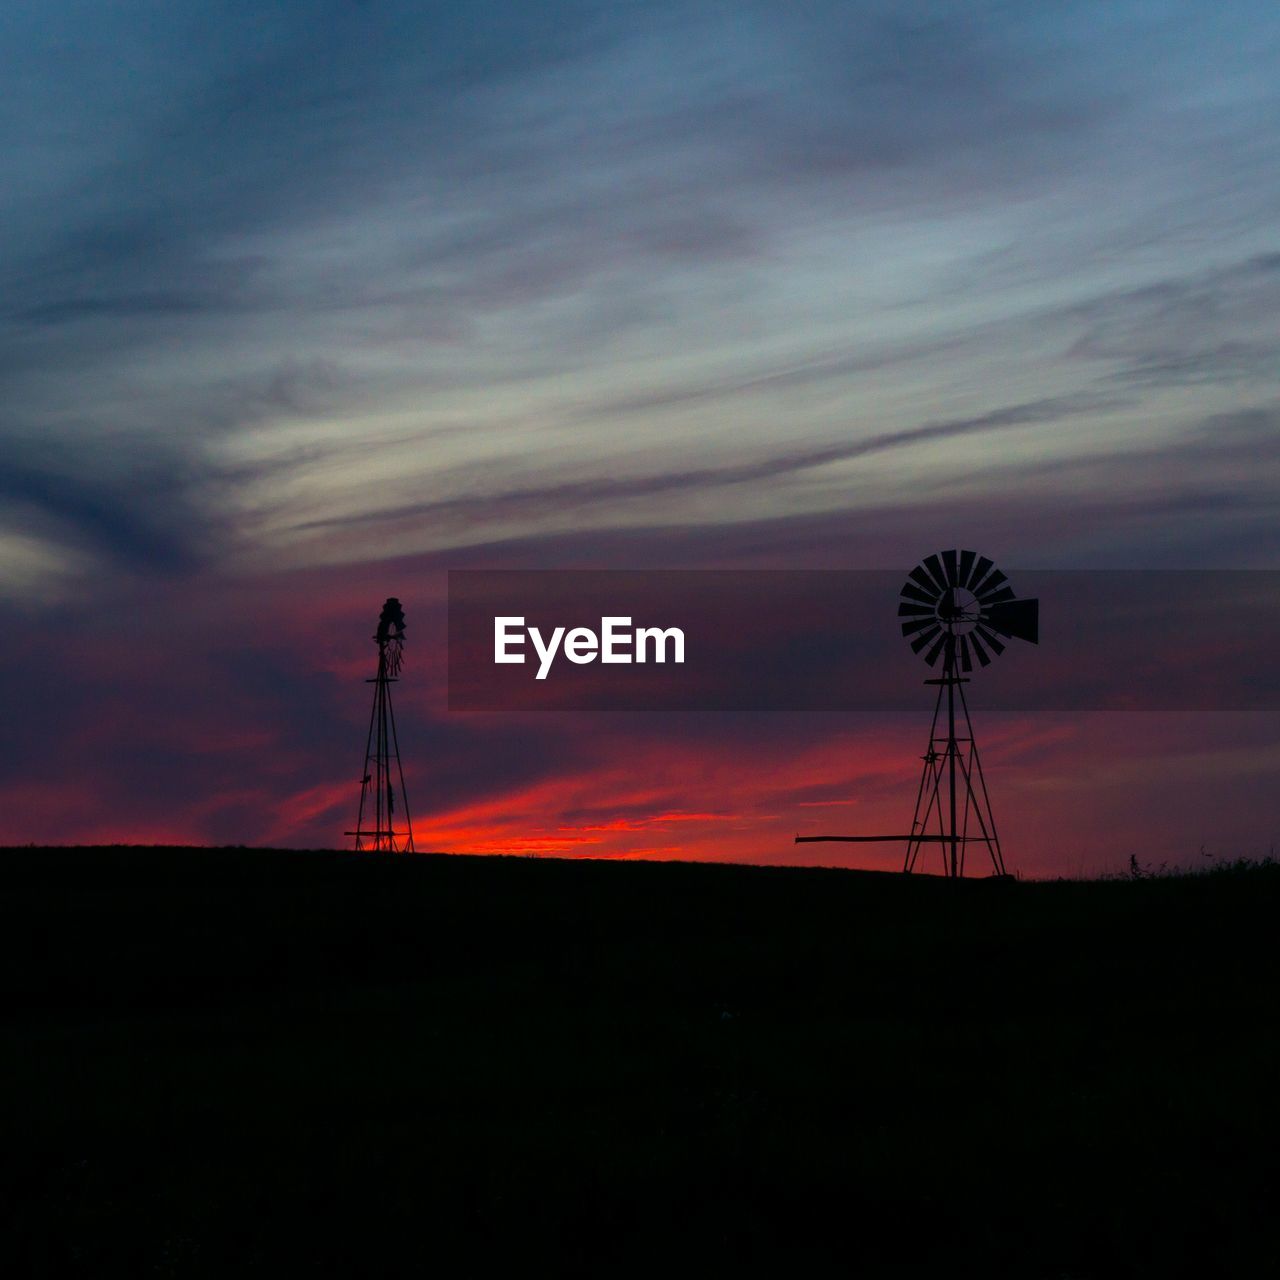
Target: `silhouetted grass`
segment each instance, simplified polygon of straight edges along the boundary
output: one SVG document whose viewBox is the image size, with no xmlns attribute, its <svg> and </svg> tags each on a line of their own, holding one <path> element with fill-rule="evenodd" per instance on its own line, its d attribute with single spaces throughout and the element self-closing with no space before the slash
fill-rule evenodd
<svg viewBox="0 0 1280 1280">
<path fill-rule="evenodd" d="M 1201 875 L 1019 885 L 766 868 L 217 850 L 103 849 L 0 851 L 0 989 L 3 993 L 3 1238 L 10 1274 L 263 1275 L 298 1269 L 368 1276 L 436 1268 L 447 1246 L 466 1246 L 473 1274 L 485 1259 L 551 1254 L 599 1272 L 768 1261 L 792 1274 L 1063 1277 L 1269 1274 L 1279 1261 L 1273 1218 L 1279 1053 L 1272 981 L 1280 870 L 1275 865 L 1221 866 Z"/>
</svg>

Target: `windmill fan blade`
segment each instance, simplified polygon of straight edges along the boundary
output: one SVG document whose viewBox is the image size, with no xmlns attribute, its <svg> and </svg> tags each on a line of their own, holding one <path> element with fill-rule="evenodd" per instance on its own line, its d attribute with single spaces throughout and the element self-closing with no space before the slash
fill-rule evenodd
<svg viewBox="0 0 1280 1280">
<path fill-rule="evenodd" d="M 933 617 L 937 614 L 935 607 L 931 605 L 923 605 L 907 603 L 901 603 L 898 609 L 898 616 L 926 616 Z"/>
<path fill-rule="evenodd" d="M 933 628 L 923 633 L 915 639 L 911 641 L 911 648 L 917 654 L 941 631 L 941 627 L 935 624 Z"/>
<path fill-rule="evenodd" d="M 941 593 L 941 588 L 925 571 L 922 567 L 918 566 L 909 572 L 909 578 L 916 582 L 927 594 L 929 600 L 936 600 Z"/>
<path fill-rule="evenodd" d="M 966 588 L 970 586 L 971 575 L 976 553 L 966 550 L 961 550 L 958 573 L 958 585 Z"/>
<path fill-rule="evenodd" d="M 993 561 L 986 557 L 979 556 L 973 570 L 967 585 L 970 590 L 976 592 L 978 586 L 993 567 Z"/>
<path fill-rule="evenodd" d="M 980 635 L 982 639 L 992 651 L 997 656 L 1003 653 L 1005 647 L 997 637 L 983 626 L 980 625 L 975 628 L 975 634 Z"/>
<path fill-rule="evenodd" d="M 988 593 L 981 594 L 978 598 L 984 609 L 993 604 L 1004 601 L 1009 601 L 1015 599 L 1015 593 L 1011 587 L 1006 586 Z"/>
<path fill-rule="evenodd" d="M 1038 644 L 1038 599 L 1014 599 L 985 605 L 982 617 L 987 627 L 1005 636 L 1019 639 L 1034 644 Z"/>
<path fill-rule="evenodd" d="M 991 662 L 991 658 L 986 652 L 978 638 L 976 631 L 968 636 L 968 640 L 982 667 L 988 666 Z"/>
<path fill-rule="evenodd" d="M 901 625 L 901 631 L 904 636 L 908 636 L 932 626 L 936 625 L 935 619 L 931 616 L 923 619 L 903 622 Z"/>
<path fill-rule="evenodd" d="M 951 638 L 949 634 L 945 633 L 940 636 L 926 655 L 926 661 L 931 666 L 935 664 L 940 654 Z"/>
<path fill-rule="evenodd" d="M 999 569 L 994 569 L 989 576 L 970 589 L 980 598 L 985 598 L 1007 583 L 1007 577 Z"/>
<path fill-rule="evenodd" d="M 940 561 L 939 556 L 935 554 L 925 558 L 922 563 L 925 569 L 934 577 L 940 592 L 945 590 L 948 585 L 945 572 Z"/>
<path fill-rule="evenodd" d="M 957 551 L 953 549 L 942 552 L 947 584 L 951 587 L 959 585 L 957 570 Z"/>
<path fill-rule="evenodd" d="M 958 639 L 960 653 L 961 665 L 962 670 L 966 672 L 972 672 L 972 666 L 968 638 L 962 634 Z"/>
<path fill-rule="evenodd" d="M 932 606 L 937 600 L 936 593 L 932 594 L 927 593 L 908 581 L 903 587 L 900 594 L 904 598 L 912 599 Z"/>
</svg>

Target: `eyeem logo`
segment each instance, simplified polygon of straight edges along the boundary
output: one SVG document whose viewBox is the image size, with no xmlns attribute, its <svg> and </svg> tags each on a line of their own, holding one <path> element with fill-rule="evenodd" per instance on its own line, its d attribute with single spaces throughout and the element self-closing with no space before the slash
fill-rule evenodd
<svg viewBox="0 0 1280 1280">
<path fill-rule="evenodd" d="M 632 619 L 628 616 L 602 616 L 600 634 L 587 627 L 556 627 L 545 639 L 538 627 L 526 627 L 524 616 L 494 616 L 494 662 L 498 664 L 522 664 L 527 660 L 523 648 L 527 633 L 539 660 L 538 680 L 545 680 L 559 651 L 575 664 L 588 664 L 598 659 L 604 664 L 665 663 L 670 642 L 673 663 L 685 662 L 685 638 L 682 629 L 650 627 L 631 630 Z"/>
</svg>

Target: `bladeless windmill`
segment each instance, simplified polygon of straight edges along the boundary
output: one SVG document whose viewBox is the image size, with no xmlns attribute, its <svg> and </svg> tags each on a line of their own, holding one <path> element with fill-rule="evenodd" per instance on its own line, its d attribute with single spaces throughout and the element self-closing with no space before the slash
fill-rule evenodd
<svg viewBox="0 0 1280 1280">
<path fill-rule="evenodd" d="M 397 682 L 402 663 L 405 620 L 399 600 L 391 596 L 384 604 L 373 639 L 378 644 L 378 665 L 375 677 L 367 682 L 375 685 L 365 757 L 356 830 L 344 833 L 355 838 L 355 850 L 414 852 L 414 840 L 397 739 L 390 685 Z M 397 792 L 402 820 L 401 829 L 396 828 Z M 366 813 L 373 826 L 366 828 Z"/>
<path fill-rule="evenodd" d="M 938 689 L 910 833 L 904 835 L 796 836 L 796 843 L 827 842 L 906 842 L 904 872 L 915 870 L 923 844 L 938 844 L 941 849 L 944 875 L 957 878 L 964 875 L 967 844 L 984 844 L 996 876 L 1007 874 L 964 692 L 975 658 L 983 669 L 1005 649 L 1002 637 L 1038 644 L 1038 599 L 1017 599 L 1004 574 L 987 558 L 970 551 L 950 550 L 926 557 L 909 575 L 902 588 L 898 611 L 902 632 L 914 650 L 933 668 L 942 660 L 942 675 L 924 681 Z"/>
</svg>

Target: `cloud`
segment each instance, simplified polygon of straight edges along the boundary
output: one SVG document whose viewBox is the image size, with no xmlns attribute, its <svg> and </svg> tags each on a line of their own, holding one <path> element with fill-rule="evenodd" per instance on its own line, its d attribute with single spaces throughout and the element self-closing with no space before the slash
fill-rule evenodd
<svg viewBox="0 0 1280 1280">
<path fill-rule="evenodd" d="M 1068 319 L 1080 323 L 1081 331 L 1067 352 L 1073 359 L 1111 364 L 1113 379 L 1127 384 L 1152 386 L 1224 383 L 1248 380 L 1274 383 L 1280 363 L 1280 341 L 1274 320 L 1280 305 L 1280 253 L 1266 253 L 1222 267 L 1165 280 L 1136 289 L 1106 295 L 1072 310 Z"/>
<path fill-rule="evenodd" d="M 539 516 L 607 506 L 656 496 L 772 482 L 813 469 L 937 441 L 1058 421 L 1069 416 L 1114 408 L 1125 401 L 1088 395 L 1054 398 L 1001 408 L 974 417 L 931 423 L 900 431 L 881 433 L 840 444 L 779 454 L 749 462 L 692 470 L 678 470 L 626 478 L 602 478 L 449 498 L 381 511 L 321 519 L 295 526 L 300 530 L 398 522 L 467 527 L 479 521 L 495 524 L 512 518 L 534 520 Z"/>
<path fill-rule="evenodd" d="M 938 436 L 908 423 L 977 423 L 999 407 L 1102 395 L 1078 370 L 1095 365 L 1130 388 L 1266 377 L 1273 258 L 1163 286 L 1114 281 L 1057 323 L 1077 330 L 1036 387 L 1014 386 L 1005 355 L 1027 314 L 1022 299 L 934 312 L 918 308 L 947 274 L 1036 219 L 1047 183 L 1068 190 L 1127 153 L 1123 141 L 1196 83 L 1184 47 L 1157 77 L 1066 11 L 1023 17 L 978 6 L 944 6 L 909 16 L 892 4 L 701 5 L 498 4 L 487 9 L 333 4 L 266 6 L 250 25 L 185 11 L 163 28 L 77 5 L 16 31 L 7 136 L 36 140 L 15 153 L 16 224 L 4 317 L 12 431 L 52 430 L 70 446 L 118 430 L 123 410 L 132 448 L 157 469 L 179 456 L 192 504 L 244 506 L 206 439 L 349 410 L 362 436 L 385 408 L 425 405 L 417 517 L 445 528 L 484 522 L 481 495 L 439 496 L 433 417 L 471 423 L 470 445 L 454 440 L 443 465 L 511 477 L 494 510 L 533 519 L 550 505 L 657 496 L 703 498 Z M 830 444 L 835 415 L 855 420 L 867 387 L 911 400 L 860 454 Z M 758 414 L 765 397 L 788 412 L 789 449 L 770 453 L 759 438 L 706 446 L 720 414 Z M 512 404 L 529 403 L 534 428 L 578 433 L 589 479 L 553 478 L 566 453 L 541 459 Z M 624 458 L 637 430 L 672 440 L 671 458 L 703 453 L 687 475 L 636 475 Z M 358 497 L 406 482 L 404 450 L 382 464 L 372 448 L 364 466 L 389 478 L 323 504 L 355 523 L 377 517 Z M 94 484 L 63 465 L 61 506 L 93 529 Z M 1245 84 L 1244 53 L 1218 68 L 1223 83 Z M 1158 29 L 1135 10 L 1125 18 L 1135 39 Z M 291 519 L 286 509 L 254 526 L 251 540 Z M 953 394 L 962 378 L 988 385 L 989 395 Z M 551 473 L 546 483 L 514 484 L 516 471 Z M 284 480 L 280 458 L 262 464 L 262 480 Z M 132 77 L 102 54 L 119 49 Z M 158 517 L 134 511 L 138 531 Z M 831 320 L 845 306 L 849 333 Z"/>
<path fill-rule="evenodd" d="M 192 478 L 179 460 L 154 459 L 123 466 L 111 459 L 110 450 L 89 449 L 73 473 L 51 447 L 0 438 L 0 499 L 8 508 L 8 517 L 30 534 L 36 532 L 55 543 L 65 541 L 81 553 L 113 562 L 117 568 L 168 573 L 190 571 L 203 562 L 212 551 L 219 520 L 205 511 L 192 495 Z"/>
<path fill-rule="evenodd" d="M 955 166 L 957 155 L 979 165 L 990 188 L 1021 169 L 1042 172 L 1069 162 L 1103 108 L 1096 95 L 1043 73 L 1051 52 L 1031 24 L 999 25 L 971 8 L 912 21 L 886 5 L 742 6 L 731 15 L 695 3 L 628 10 L 591 4 L 491 5 L 484 12 L 393 4 L 363 5 L 269 6 L 249 29 L 231 21 L 215 29 L 186 14 L 171 34 L 131 27 L 125 15 L 93 14 L 80 43 L 87 68 L 118 41 L 165 86 L 165 110 L 106 76 L 86 74 L 84 96 L 63 105 L 65 128 L 101 148 L 94 110 L 115 110 L 128 122 L 106 154 L 67 152 L 79 197 L 47 222 L 11 291 L 11 315 L 20 323 L 47 325 L 94 318 L 354 306 L 398 289 L 404 309 L 472 311 L 584 288 L 587 279 L 664 259 L 670 266 L 757 254 L 781 233 L 798 200 L 842 199 L 851 179 L 863 209 L 968 192 L 976 171 Z M 325 239 L 329 227 L 345 251 L 308 261 L 298 250 Z M 184 77 L 172 75 L 175 46 L 183 49 Z"/>
</svg>

